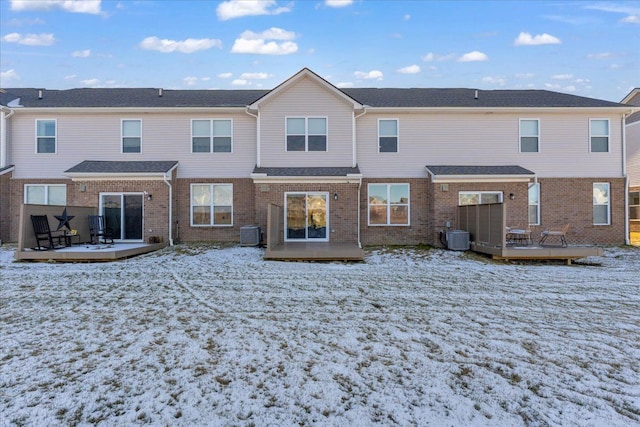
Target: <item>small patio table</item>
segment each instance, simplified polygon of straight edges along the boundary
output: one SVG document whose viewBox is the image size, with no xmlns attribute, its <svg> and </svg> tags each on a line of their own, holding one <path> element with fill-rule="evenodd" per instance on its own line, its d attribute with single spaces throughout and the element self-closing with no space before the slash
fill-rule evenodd
<svg viewBox="0 0 640 427">
<path fill-rule="evenodd" d="M 525 229 L 508 229 L 507 234 L 507 244 L 514 245 L 527 246 L 531 244 L 532 242 L 531 234 L 531 230 Z"/>
</svg>

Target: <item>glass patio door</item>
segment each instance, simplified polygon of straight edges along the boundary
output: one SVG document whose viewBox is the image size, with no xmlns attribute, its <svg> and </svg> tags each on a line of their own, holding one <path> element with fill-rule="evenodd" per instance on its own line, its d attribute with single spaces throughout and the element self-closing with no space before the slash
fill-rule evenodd
<svg viewBox="0 0 640 427">
<path fill-rule="evenodd" d="M 285 193 L 286 214 L 285 223 L 285 241 L 328 241 L 328 193 Z"/>
<path fill-rule="evenodd" d="M 128 241 L 142 241 L 143 237 L 143 193 L 137 194 L 101 194 L 100 205 L 100 212 L 105 218 L 105 226 L 112 231 L 115 240 Z"/>
</svg>

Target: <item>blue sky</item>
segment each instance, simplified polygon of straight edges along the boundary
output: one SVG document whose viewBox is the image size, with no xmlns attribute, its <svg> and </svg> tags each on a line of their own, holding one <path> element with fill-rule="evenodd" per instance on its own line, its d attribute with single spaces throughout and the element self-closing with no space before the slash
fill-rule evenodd
<svg viewBox="0 0 640 427">
<path fill-rule="evenodd" d="M 41 0 L 0 0 L 0 87 L 30 87 L 56 89 L 80 87 L 162 87 L 168 89 L 270 89 L 306 66 L 339 87 L 465 87 L 485 89 L 546 89 L 619 102 L 634 87 L 640 87 L 640 1 L 398 1 L 366 0 L 229 1 Z"/>
</svg>

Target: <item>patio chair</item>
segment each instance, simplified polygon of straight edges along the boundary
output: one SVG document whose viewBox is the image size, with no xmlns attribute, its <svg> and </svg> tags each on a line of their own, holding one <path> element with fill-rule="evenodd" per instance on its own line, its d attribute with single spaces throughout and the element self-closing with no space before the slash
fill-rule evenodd
<svg viewBox="0 0 640 427">
<path fill-rule="evenodd" d="M 108 243 L 112 244 L 114 243 L 112 231 L 105 227 L 105 220 L 104 216 L 98 215 L 89 215 L 89 222 L 90 240 L 91 244 L 103 243 L 107 244 Z"/>
<path fill-rule="evenodd" d="M 563 247 L 567 247 L 566 235 L 570 225 L 571 224 L 567 223 L 560 229 L 555 229 L 545 230 L 541 232 L 541 238 L 539 242 L 539 246 L 544 246 L 547 239 L 552 236 L 560 238 L 560 245 Z"/>
<path fill-rule="evenodd" d="M 36 250 L 48 250 L 57 249 L 65 246 L 66 242 L 65 231 L 51 231 L 47 215 L 31 215 L 31 220 L 37 244 Z"/>
</svg>

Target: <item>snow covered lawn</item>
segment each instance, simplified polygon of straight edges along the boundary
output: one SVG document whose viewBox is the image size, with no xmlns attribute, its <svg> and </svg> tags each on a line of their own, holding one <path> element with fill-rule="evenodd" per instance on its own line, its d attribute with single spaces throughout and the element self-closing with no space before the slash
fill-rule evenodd
<svg viewBox="0 0 640 427">
<path fill-rule="evenodd" d="M 254 426 L 329 425 L 509 426 L 530 425 L 627 426 L 640 424 L 640 248 L 609 248 L 604 255 L 569 267 L 558 263 L 497 263 L 475 254 L 423 249 L 370 249 L 364 264 L 263 262 L 260 248 L 180 245 L 154 253 L 114 263 L 80 264 L 14 263 L 12 249 L 0 248 L 0 425 L 229 425 Z"/>
</svg>

